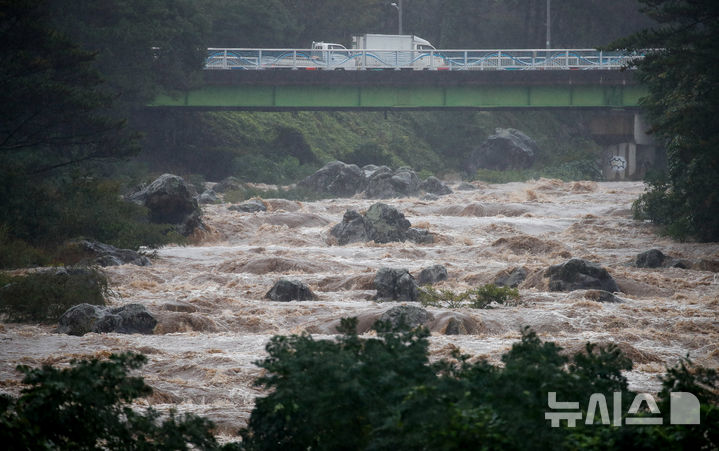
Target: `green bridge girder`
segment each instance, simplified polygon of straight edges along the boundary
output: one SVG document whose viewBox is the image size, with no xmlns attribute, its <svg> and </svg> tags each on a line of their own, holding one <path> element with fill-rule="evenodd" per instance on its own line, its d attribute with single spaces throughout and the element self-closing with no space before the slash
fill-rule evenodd
<svg viewBox="0 0 719 451">
<path fill-rule="evenodd" d="M 631 71 L 504 71 L 480 72 L 352 71 L 266 71 L 206 71 L 204 85 L 173 96 L 161 94 L 150 107 L 212 110 L 262 110 L 266 111 L 307 110 L 466 109 L 578 108 L 631 109 L 639 108 L 641 98 L 647 94 L 646 88 L 635 82 Z"/>
</svg>

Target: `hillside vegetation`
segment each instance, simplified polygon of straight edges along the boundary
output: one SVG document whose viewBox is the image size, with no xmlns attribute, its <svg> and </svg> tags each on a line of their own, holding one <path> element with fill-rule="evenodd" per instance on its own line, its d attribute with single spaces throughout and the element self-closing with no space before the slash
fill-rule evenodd
<svg viewBox="0 0 719 451">
<path fill-rule="evenodd" d="M 600 146 L 587 136 L 577 113 L 529 112 L 388 112 L 323 112 L 267 113 L 233 112 L 211 113 L 162 113 L 161 117 L 151 117 L 157 113 L 146 113 L 145 123 L 154 125 L 148 129 L 145 149 L 139 158 L 149 163 L 152 171 L 172 171 L 183 174 L 197 173 L 209 180 L 218 180 L 230 175 L 254 182 L 290 184 L 313 171 L 326 162 L 337 159 L 362 166 L 366 164 L 384 164 L 392 167 L 409 166 L 416 170 L 435 174 L 460 173 L 470 153 L 498 128 L 510 127 L 520 129 L 536 140 L 541 151 L 535 163 L 535 173 L 550 172 L 565 163 L 581 160 L 593 163 L 599 156 Z M 593 174 L 587 173 L 566 177 L 592 178 Z M 462 174 L 471 177 L 475 174 Z"/>
</svg>

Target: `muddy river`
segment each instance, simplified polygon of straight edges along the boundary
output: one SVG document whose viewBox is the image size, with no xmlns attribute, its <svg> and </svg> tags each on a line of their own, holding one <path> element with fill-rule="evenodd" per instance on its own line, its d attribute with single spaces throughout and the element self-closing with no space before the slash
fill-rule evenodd
<svg viewBox="0 0 719 451">
<path fill-rule="evenodd" d="M 433 201 L 410 198 L 384 201 L 402 211 L 413 226 L 430 230 L 436 237 L 434 244 L 401 243 L 333 245 L 329 230 L 348 208 L 366 210 L 374 201 L 358 198 L 303 202 L 267 199 L 268 212 L 246 213 L 229 211 L 226 204 L 203 206 L 209 233 L 194 245 L 161 248 L 150 267 L 128 265 L 107 268 L 114 293 L 112 304 L 143 303 L 160 319 L 153 335 L 91 334 L 80 337 L 55 334 L 50 326 L 0 324 L 0 390 L 16 394 L 19 389 L 16 365 L 66 364 L 73 358 L 131 350 L 145 354 L 150 361 L 140 372 L 155 391 L 151 398 L 141 401 L 163 411 L 171 407 L 209 417 L 218 424 L 218 432 L 228 437 L 244 424 L 260 391 L 252 383 L 260 371 L 253 363 L 265 355 L 264 346 L 272 335 L 308 333 L 329 337 L 341 316 L 375 317 L 398 303 L 374 301 L 373 277 L 380 267 L 406 268 L 413 274 L 436 263 L 446 266 L 450 278 L 436 286 L 460 291 L 494 281 L 498 273 L 521 265 L 530 274 L 520 287 L 520 303 L 486 310 L 458 309 L 477 324 L 475 334 L 444 335 L 441 320 L 432 332 L 431 351 L 434 358 L 446 357 L 456 346 L 466 354 L 496 362 L 520 336 L 521 326 L 530 325 L 544 340 L 551 340 L 570 350 L 578 350 L 587 341 L 618 344 L 635 363 L 628 375 L 631 389 L 654 392 L 660 387 L 658 376 L 687 353 L 698 364 L 719 368 L 719 274 L 719 244 L 680 243 L 658 236 L 652 225 L 631 219 L 630 205 L 645 188 L 640 182 L 563 182 L 543 179 L 535 182 L 496 185 L 476 184 L 476 190 L 460 191 Z M 563 262 L 574 256 L 604 265 L 619 285 L 621 303 L 598 303 L 585 296 L 583 291 L 565 293 L 549 292 L 543 272 L 549 265 Z M 318 301 L 281 303 L 263 299 L 275 281 L 284 276 L 305 281 L 319 297 Z M 631 266 L 637 253 L 653 248 L 661 249 L 667 255 L 697 263 L 696 269 L 665 268 L 648 269 Z M 427 307 L 438 319 L 447 314 L 443 309 Z"/>
</svg>

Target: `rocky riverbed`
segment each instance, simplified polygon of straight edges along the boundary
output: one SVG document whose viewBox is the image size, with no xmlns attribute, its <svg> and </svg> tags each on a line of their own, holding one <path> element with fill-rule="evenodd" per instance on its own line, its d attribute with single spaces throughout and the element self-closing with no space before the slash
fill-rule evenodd
<svg viewBox="0 0 719 451">
<path fill-rule="evenodd" d="M 414 228 L 431 232 L 434 242 L 355 242 L 340 246 L 330 232 L 348 210 L 364 213 L 375 201 L 360 197 L 304 202 L 265 198 L 266 211 L 248 212 L 229 210 L 229 204 L 204 205 L 206 231 L 194 245 L 166 247 L 158 251 L 150 266 L 123 265 L 105 268 L 114 292 L 113 307 L 131 303 L 144 305 L 159 320 L 153 335 L 95 334 L 76 336 L 57 334 L 52 326 L 0 324 L 0 390 L 16 394 L 20 388 L 15 365 L 67 364 L 71 359 L 131 350 L 148 355 L 149 362 L 140 372 L 156 392 L 143 402 L 162 410 L 173 407 L 211 417 L 222 434 L 231 435 L 244 424 L 260 391 L 251 384 L 260 372 L 253 362 L 264 357 L 264 346 L 272 335 L 308 333 L 329 337 L 341 317 L 358 316 L 367 324 L 398 303 L 375 301 L 374 276 L 381 267 L 405 268 L 416 277 L 423 268 L 441 264 L 449 276 L 435 286 L 460 291 L 488 283 L 519 266 L 528 274 L 519 287 L 521 298 L 518 304 L 479 310 L 426 308 L 436 319 L 432 324 L 431 351 L 434 358 L 448 356 L 453 349 L 496 363 L 520 336 L 520 327 L 530 325 L 544 340 L 551 340 L 576 351 L 587 341 L 618 344 L 635 363 L 628 376 L 633 390 L 658 391 L 658 375 L 687 354 L 698 364 L 719 368 L 719 244 L 680 243 L 658 236 L 652 225 L 631 219 L 630 205 L 645 188 L 638 182 L 564 182 L 544 180 L 500 185 L 474 184 L 474 190 L 462 190 L 431 200 L 413 197 L 382 201 L 402 212 Z M 604 266 L 616 282 L 618 302 L 601 302 L 588 291 L 550 292 L 545 270 L 571 258 L 581 258 Z M 264 296 L 280 278 L 298 279 L 308 285 L 317 299 L 303 302 L 273 302 Z M 635 264 L 637 253 L 657 248 L 670 258 L 683 261 L 682 267 L 639 268 Z M 467 333 L 448 335 L 446 318 L 457 314 L 472 324 Z"/>
</svg>

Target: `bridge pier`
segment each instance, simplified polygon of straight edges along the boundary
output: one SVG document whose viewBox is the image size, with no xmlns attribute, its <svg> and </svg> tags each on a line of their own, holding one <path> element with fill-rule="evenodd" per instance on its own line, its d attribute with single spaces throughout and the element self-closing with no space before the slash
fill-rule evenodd
<svg viewBox="0 0 719 451">
<path fill-rule="evenodd" d="M 622 111 L 613 111 L 605 114 L 597 115 L 590 120 L 589 128 L 592 135 L 604 148 L 602 159 L 602 172 L 606 180 L 642 180 L 649 169 L 663 164 L 663 150 L 655 141 L 652 135 L 648 134 L 649 124 L 641 113 Z"/>
</svg>

